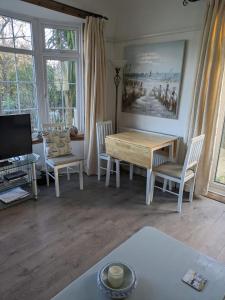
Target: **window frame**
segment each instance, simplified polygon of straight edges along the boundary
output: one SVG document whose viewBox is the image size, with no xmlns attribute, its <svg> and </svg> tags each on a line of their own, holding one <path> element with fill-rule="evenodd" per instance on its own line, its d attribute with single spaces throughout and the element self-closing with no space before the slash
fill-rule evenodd
<svg viewBox="0 0 225 300">
<path fill-rule="evenodd" d="M 210 176 L 209 188 L 209 192 L 220 195 L 224 196 L 225 194 L 225 184 L 219 182 L 215 180 L 216 176 L 219 159 L 219 156 L 221 145 L 222 136 L 223 132 L 223 127 L 225 130 L 225 71 L 223 75 L 223 80 L 222 87 L 220 95 L 221 99 L 220 104 L 218 117 L 216 131 L 216 137 L 214 146 L 214 150 L 211 169 Z"/>
<path fill-rule="evenodd" d="M 42 129 L 42 124 L 49 122 L 46 83 L 46 72 L 45 63 L 47 59 L 60 59 L 64 58 L 64 60 L 70 59 L 76 60 L 77 64 L 77 83 L 76 81 L 77 91 L 76 107 L 77 113 L 77 123 L 79 131 L 84 132 L 84 101 L 83 78 L 83 47 L 82 43 L 83 39 L 82 22 L 78 23 L 52 21 L 52 20 L 33 17 L 28 17 L 24 15 L 11 12 L 6 10 L 0 9 L 0 14 L 9 17 L 31 23 L 32 44 L 33 48 L 32 50 L 12 48 L 10 47 L 4 47 L 0 46 L 0 51 L 12 53 L 24 54 L 28 54 L 34 56 L 34 64 L 36 84 L 37 107 L 39 116 L 39 129 Z M 77 32 L 76 36 L 77 50 L 45 49 L 45 43 L 44 28 L 47 27 L 61 29 L 75 30 Z"/>
<path fill-rule="evenodd" d="M 38 90 L 37 86 L 36 65 L 33 35 L 33 24 L 31 19 L 20 15 L 3 10 L 0 10 L 0 15 L 26 22 L 29 22 L 31 27 L 31 37 L 32 49 L 25 49 L 13 47 L 5 47 L 0 45 L 0 52 L 18 55 L 22 54 L 23 55 L 29 55 L 32 57 L 33 61 L 33 70 L 34 72 L 33 77 L 34 77 L 32 83 L 33 81 L 34 85 L 35 101 L 37 106 L 36 108 L 32 108 L 22 109 L 18 108 L 18 110 L 23 110 L 21 111 L 30 110 L 37 110 L 39 114 L 39 107 L 37 91 Z M 21 82 L 25 82 L 23 81 L 18 81 L 16 76 L 17 93 L 17 101 L 18 103 L 19 95 L 18 84 Z M 40 118 L 38 118 L 38 123 L 37 125 L 39 129 L 40 127 Z M 17 76 L 17 66 L 16 68 L 16 74 Z M 14 37 L 14 32 L 13 34 L 13 39 Z M 12 112 L 13 114 L 13 109 Z"/>
<path fill-rule="evenodd" d="M 48 60 L 61 60 L 59 61 L 71 60 L 76 61 L 77 67 L 77 73 L 79 76 L 75 79 L 77 80 L 76 85 L 76 104 L 77 116 L 78 118 L 77 123 L 79 130 L 84 131 L 84 108 L 82 98 L 83 100 L 83 95 L 82 91 L 83 89 L 82 84 L 83 72 L 82 68 L 83 64 L 82 47 L 81 48 L 82 42 L 82 26 L 77 24 L 70 24 L 62 22 L 58 22 L 56 23 L 48 20 L 40 20 L 41 41 L 40 41 L 42 52 L 42 62 L 43 68 L 42 72 L 44 75 L 44 87 L 43 87 L 45 103 L 45 110 L 46 114 L 45 119 L 48 124 L 49 120 L 49 106 L 47 93 L 47 85 L 46 62 Z M 46 28 L 63 29 L 68 30 L 72 30 L 76 31 L 77 50 L 48 49 L 45 48 L 45 38 L 44 29 Z"/>
</svg>

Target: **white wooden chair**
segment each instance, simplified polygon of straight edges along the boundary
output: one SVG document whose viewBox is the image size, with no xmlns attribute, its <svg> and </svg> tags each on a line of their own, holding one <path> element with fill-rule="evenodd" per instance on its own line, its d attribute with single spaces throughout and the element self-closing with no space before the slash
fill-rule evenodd
<svg viewBox="0 0 225 300">
<path fill-rule="evenodd" d="M 111 171 L 116 173 L 116 186 L 120 188 L 120 165 L 121 161 L 116 159 L 111 158 L 110 156 L 106 154 L 105 149 L 105 136 L 113 134 L 112 120 L 108 120 L 110 121 L 98 122 L 96 123 L 97 143 L 98 166 L 98 180 L 100 180 L 101 176 L 101 170 L 103 170 L 107 171 L 108 167 L 110 171 L 110 172 L 106 172 L 106 186 L 110 185 L 109 184 L 110 179 L 110 175 Z M 133 178 L 133 166 L 134 165 L 130 164 L 130 180 L 134 179 Z M 107 169 L 101 166 L 101 161 L 107 161 Z M 115 172 L 111 167 L 111 162 L 115 162 L 116 166 L 116 170 Z"/>
<path fill-rule="evenodd" d="M 78 166 L 79 170 L 79 177 L 80 189 L 83 190 L 83 160 L 78 158 L 74 155 L 72 154 L 56 157 L 47 157 L 47 154 L 45 141 L 43 141 L 44 150 L 45 166 L 46 176 L 47 186 L 49 186 L 49 176 L 53 178 L 55 181 L 55 185 L 56 197 L 60 197 L 59 184 L 59 170 L 62 169 L 66 168 L 67 170 L 67 179 L 70 180 L 70 171 L 73 167 Z M 43 124 L 42 128 L 44 132 L 61 131 L 64 129 L 64 126 L 60 124 Z M 50 170 L 54 170 L 54 176 L 50 171 Z"/>
<path fill-rule="evenodd" d="M 178 200 L 177 211 L 181 212 L 184 184 L 188 181 L 192 180 L 190 188 L 189 197 L 189 201 L 192 202 L 194 190 L 196 174 L 199 161 L 203 145 L 205 135 L 199 135 L 201 136 L 193 137 L 188 147 L 184 163 L 184 165 L 180 165 L 176 163 L 172 162 L 168 162 L 161 165 L 153 169 L 151 181 L 151 192 L 149 201 L 148 205 L 153 201 L 154 186 L 162 190 L 178 196 Z M 174 182 L 179 184 L 179 194 L 166 189 L 167 184 L 167 180 Z M 155 186 L 155 178 L 156 176 L 160 177 L 164 179 L 164 183 L 163 188 L 159 187 L 160 186 Z"/>
</svg>

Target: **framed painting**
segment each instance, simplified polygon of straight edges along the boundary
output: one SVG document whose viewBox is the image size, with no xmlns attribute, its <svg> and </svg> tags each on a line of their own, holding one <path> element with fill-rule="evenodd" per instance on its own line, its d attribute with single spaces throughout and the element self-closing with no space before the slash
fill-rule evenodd
<svg viewBox="0 0 225 300">
<path fill-rule="evenodd" d="M 124 57 L 126 64 L 124 68 L 123 77 L 122 111 L 130 113 L 141 114 L 164 118 L 177 119 L 179 110 L 182 73 L 185 45 L 185 41 L 174 41 L 172 42 L 155 43 L 129 46 L 125 48 Z"/>
</svg>

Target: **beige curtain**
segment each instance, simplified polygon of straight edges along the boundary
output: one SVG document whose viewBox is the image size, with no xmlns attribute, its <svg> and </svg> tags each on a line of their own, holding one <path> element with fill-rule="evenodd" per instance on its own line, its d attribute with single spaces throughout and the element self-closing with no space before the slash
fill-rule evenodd
<svg viewBox="0 0 225 300">
<path fill-rule="evenodd" d="M 87 17 L 84 30 L 84 58 L 85 68 L 84 72 L 85 82 L 85 150 L 87 161 L 86 170 L 88 175 L 96 174 L 97 166 L 96 132 L 96 122 L 104 120 L 105 108 L 105 100 L 106 78 L 106 62 L 105 53 L 104 30 L 104 20 L 99 18 L 91 17 Z"/>
<path fill-rule="evenodd" d="M 224 46 L 225 42 L 225 0 L 213 0 L 209 2 L 208 7 L 203 35 L 202 44 L 196 82 L 194 103 L 192 111 L 192 126 L 189 134 L 189 138 L 205 132 L 205 140 L 203 148 L 203 151 L 199 165 L 198 174 L 196 182 L 196 187 L 195 191 L 197 195 L 204 195 L 207 193 L 210 176 L 210 171 L 212 160 L 216 131 L 219 107 L 220 103 L 220 96 L 224 66 L 224 62 L 225 50 Z"/>
</svg>

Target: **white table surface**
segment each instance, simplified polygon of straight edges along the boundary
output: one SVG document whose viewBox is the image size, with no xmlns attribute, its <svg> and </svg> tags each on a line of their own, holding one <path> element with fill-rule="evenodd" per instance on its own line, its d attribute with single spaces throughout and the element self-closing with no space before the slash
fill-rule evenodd
<svg viewBox="0 0 225 300">
<path fill-rule="evenodd" d="M 209 300 L 223 300 L 225 295 L 225 265 L 220 264 L 213 259 L 203 255 L 189 247 L 152 227 L 144 227 L 90 269 L 58 294 L 51 300 L 103 300 L 108 299 L 98 290 L 96 282 L 97 273 L 100 268 L 107 263 L 115 261 L 123 262 L 128 264 L 135 270 L 138 281 L 137 287 L 133 294 L 128 298 L 131 300 Z M 190 287 L 181 281 L 182 278 L 189 268 L 202 274 L 208 281 L 203 291 L 199 292 Z"/>
</svg>

